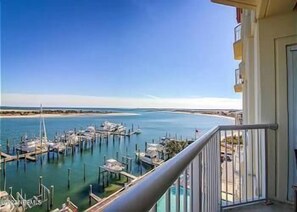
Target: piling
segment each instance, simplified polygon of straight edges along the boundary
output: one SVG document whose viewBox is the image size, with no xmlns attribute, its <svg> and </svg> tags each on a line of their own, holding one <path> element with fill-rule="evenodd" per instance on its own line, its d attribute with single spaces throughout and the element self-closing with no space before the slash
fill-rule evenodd
<svg viewBox="0 0 297 212">
<path fill-rule="evenodd" d="M 92 185 L 90 183 L 89 190 L 89 205 L 91 205 L 91 201 L 92 189 Z"/>
<path fill-rule="evenodd" d="M 84 183 L 86 179 L 86 164 L 84 162 Z"/>
<path fill-rule="evenodd" d="M 118 162 L 119 158 L 119 154 L 120 153 L 116 152 L 116 159 Z"/>
<path fill-rule="evenodd" d="M 147 151 L 147 142 L 145 142 L 145 151 Z"/>
<path fill-rule="evenodd" d="M 49 162 L 50 158 L 50 156 L 49 153 L 50 155 L 49 147 L 47 147 L 47 158 Z"/>
<path fill-rule="evenodd" d="M 68 190 L 70 187 L 70 178 L 71 170 L 72 169 L 68 168 Z"/>
<path fill-rule="evenodd" d="M 4 158 L 4 165 L 3 170 L 4 178 L 6 178 L 6 158 Z"/>
<path fill-rule="evenodd" d="M 8 152 L 9 154 L 9 140 L 7 138 L 6 143 L 7 154 Z"/>
<path fill-rule="evenodd" d="M 137 152 L 139 153 L 137 154 L 138 164 L 140 161 L 140 150 L 139 148 Z"/>
<path fill-rule="evenodd" d="M 27 160 L 26 156 L 25 155 L 24 162 L 24 172 L 26 172 Z"/>
<path fill-rule="evenodd" d="M 54 187 L 55 186 L 51 185 L 50 190 L 50 196 L 51 194 L 50 201 L 50 209 L 54 208 L 53 207 L 54 199 Z"/>
<path fill-rule="evenodd" d="M 39 179 L 39 196 L 41 194 L 42 190 L 42 176 L 40 176 Z"/>
<path fill-rule="evenodd" d="M 51 196 L 50 192 L 51 191 L 47 192 L 47 211 L 50 211 L 50 207 L 51 209 L 50 204 L 50 200 Z"/>
<path fill-rule="evenodd" d="M 100 187 L 100 179 L 101 181 L 100 177 L 101 173 L 101 169 L 99 165 L 98 176 L 98 184 Z"/>
</svg>

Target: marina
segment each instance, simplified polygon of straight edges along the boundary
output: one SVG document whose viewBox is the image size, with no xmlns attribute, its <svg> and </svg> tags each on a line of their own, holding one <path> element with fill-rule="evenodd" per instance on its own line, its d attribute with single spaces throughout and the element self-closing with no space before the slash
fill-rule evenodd
<svg viewBox="0 0 297 212">
<path fill-rule="evenodd" d="M 136 182 L 144 175 L 155 167 L 138 161 L 136 151 L 145 152 L 153 143 L 158 144 L 163 142 L 172 135 L 170 139 L 183 137 L 183 140 L 193 140 L 195 128 L 199 127 L 201 134 L 212 126 L 214 122 L 230 124 L 232 121 L 223 118 L 161 112 L 157 112 L 141 110 L 129 110 L 126 112 L 138 113 L 138 116 L 109 116 L 108 121 L 112 123 L 125 123 L 132 132 L 132 123 L 135 130 L 141 129 L 141 134 L 125 135 L 117 135 L 118 131 L 108 132 L 100 126 L 107 121 L 106 117 L 77 117 L 45 119 L 48 142 L 47 148 L 41 151 L 39 147 L 28 153 L 20 153 L 17 160 L 16 147 L 25 133 L 31 137 L 39 133 L 39 118 L 10 119 L 6 118 L 2 120 L 1 149 L 1 190 L 9 191 L 9 187 L 13 187 L 13 196 L 22 190 L 29 197 L 36 195 L 36 189 L 39 176 L 43 176 L 43 183 L 48 189 L 53 185 L 55 189 L 52 209 L 67 207 L 73 204 L 81 211 L 98 204 L 105 204 L 112 195 L 119 195 L 119 191 Z M 104 165 L 110 159 L 116 160 L 126 167 L 117 173 L 113 173 L 104 169 Z M 40 206 L 33 207 L 28 211 L 47 211 L 47 202 Z M 89 203 L 90 185 L 92 185 L 91 206 Z M 90 125 L 95 128 L 94 137 L 91 136 L 93 131 Z M 55 145 L 60 142 L 66 145 Z M 196 124 L 203 120 L 204 124 Z M 72 204 L 68 202 L 70 197 Z"/>
</svg>

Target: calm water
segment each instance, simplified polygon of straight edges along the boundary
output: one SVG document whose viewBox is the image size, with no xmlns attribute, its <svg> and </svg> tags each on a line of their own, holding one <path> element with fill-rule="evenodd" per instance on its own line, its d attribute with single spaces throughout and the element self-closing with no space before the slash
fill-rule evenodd
<svg viewBox="0 0 297 212">
<path fill-rule="evenodd" d="M 105 141 L 100 147 L 98 142 L 93 149 L 85 150 L 82 155 L 78 152 L 73 156 L 69 155 L 64 157 L 60 155 L 59 159 L 47 161 L 47 154 L 39 156 L 43 158 L 42 166 L 40 158 L 37 162 L 27 162 L 26 170 L 24 167 L 24 160 L 20 161 L 19 166 L 14 162 L 7 163 L 7 169 L 6 187 L 13 187 L 13 193 L 22 190 L 29 197 L 37 193 L 39 176 L 43 176 L 45 186 L 55 185 L 55 192 L 54 207 L 61 207 L 61 204 L 65 202 L 68 196 L 82 210 L 88 208 L 88 192 L 89 186 L 91 183 L 95 194 L 98 190 L 97 180 L 98 174 L 98 166 L 103 165 L 104 155 L 107 159 L 116 157 L 116 151 L 121 156 L 128 155 L 134 158 L 135 144 L 137 144 L 140 149 L 144 150 L 145 143 L 163 136 L 167 133 L 176 136 L 186 138 L 194 138 L 195 128 L 199 129 L 199 137 L 211 128 L 217 125 L 234 124 L 233 120 L 224 118 L 200 115 L 194 115 L 152 111 L 146 110 L 121 110 L 119 111 L 135 113 L 138 115 L 112 116 L 93 116 L 79 117 L 45 118 L 47 132 L 49 139 L 52 139 L 56 133 L 60 133 L 73 129 L 84 129 L 90 125 L 96 125 L 98 128 L 102 122 L 106 120 L 118 123 L 124 123 L 129 129 L 133 123 L 135 127 L 139 125 L 142 131 L 141 135 L 133 135 L 130 139 L 126 138 L 117 139 L 113 142 L 110 138 L 107 146 Z M 12 146 L 20 141 L 20 137 L 27 133 L 28 136 L 39 135 L 39 118 L 28 118 L 8 119 L 1 119 L 1 143 L 4 152 L 7 138 Z M 71 186 L 69 190 L 67 187 L 67 172 L 69 167 L 71 170 Z M 133 175 L 139 175 L 139 166 L 133 161 Z M 83 164 L 86 163 L 86 181 L 83 180 Z M 1 172 L 1 180 L 0 185 L 2 191 L 4 184 L 3 174 Z M 32 211 L 42 211 L 42 208 L 38 207 Z M 147 171 L 146 167 L 142 167 L 144 173 Z"/>
</svg>

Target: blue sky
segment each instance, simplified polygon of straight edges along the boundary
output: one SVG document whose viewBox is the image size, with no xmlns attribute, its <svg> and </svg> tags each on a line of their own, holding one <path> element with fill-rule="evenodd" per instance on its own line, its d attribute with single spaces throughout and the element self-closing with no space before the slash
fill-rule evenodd
<svg viewBox="0 0 297 212">
<path fill-rule="evenodd" d="M 53 96 L 66 95 L 75 98 L 86 96 L 111 98 L 158 99 L 178 99 L 211 98 L 240 99 L 241 97 L 233 92 L 234 76 L 234 70 L 238 64 L 233 59 L 232 47 L 233 39 L 233 29 L 236 24 L 235 19 L 235 9 L 211 3 L 210 0 L 62 0 L 2 0 L 1 11 L 1 81 L 2 105 L 16 104 L 21 105 L 23 98 L 13 102 L 7 96 L 14 94 L 26 96 L 30 95 L 32 99 L 31 103 L 35 104 L 33 96 L 49 95 Z M 60 105 L 58 100 L 53 104 Z"/>
</svg>

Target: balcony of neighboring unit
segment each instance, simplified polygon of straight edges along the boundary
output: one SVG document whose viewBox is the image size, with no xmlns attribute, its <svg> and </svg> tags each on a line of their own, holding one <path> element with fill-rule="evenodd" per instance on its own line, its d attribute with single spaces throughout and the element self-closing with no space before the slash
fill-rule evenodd
<svg viewBox="0 0 297 212">
<path fill-rule="evenodd" d="M 242 38 L 241 34 L 242 36 L 241 24 L 237 25 L 234 29 L 234 41 L 233 45 L 234 57 L 235 60 L 242 60 L 242 53 L 243 47 Z"/>
<path fill-rule="evenodd" d="M 244 84 L 243 76 L 241 70 L 242 69 L 236 69 L 235 72 L 235 82 L 234 89 L 236 93 L 241 92 L 242 92 L 243 82 Z"/>
</svg>

